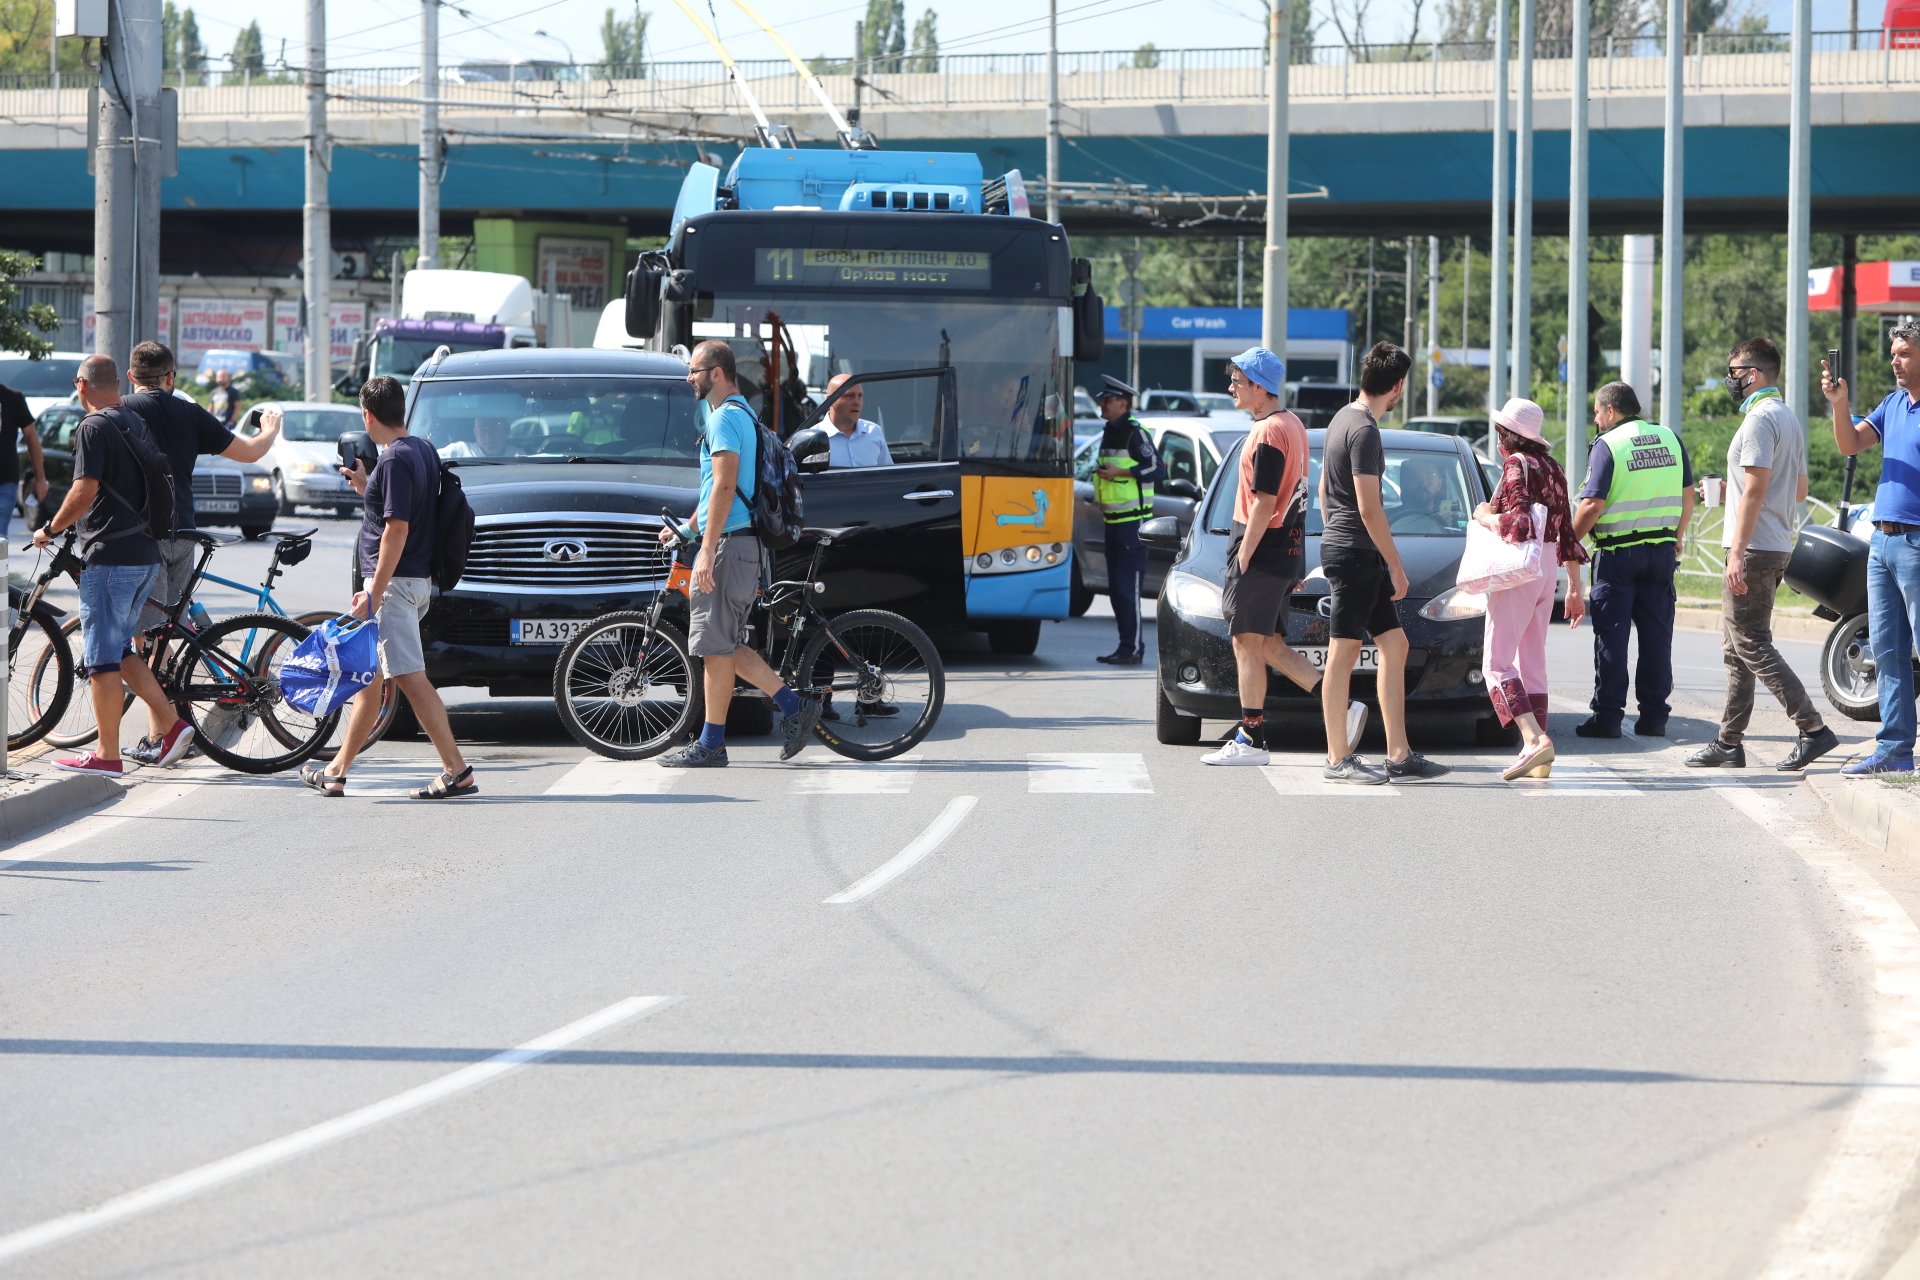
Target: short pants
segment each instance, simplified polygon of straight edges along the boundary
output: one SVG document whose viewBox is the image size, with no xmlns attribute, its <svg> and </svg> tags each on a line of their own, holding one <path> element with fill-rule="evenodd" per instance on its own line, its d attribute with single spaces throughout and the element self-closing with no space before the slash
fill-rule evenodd
<svg viewBox="0 0 1920 1280">
<path fill-rule="evenodd" d="M 389 678 L 425 671 L 421 622 L 430 604 L 432 582 L 427 578 L 396 578 L 390 580 L 377 614 L 379 659 L 382 676 Z"/>
<path fill-rule="evenodd" d="M 1323 571 L 1331 586 L 1330 636 L 1335 639 L 1361 640 L 1370 635 L 1377 640 L 1382 635 L 1401 628 L 1393 597 L 1393 584 L 1387 564 L 1377 551 L 1369 549 L 1323 561 Z"/>
<path fill-rule="evenodd" d="M 1304 575 L 1304 559 L 1301 552 L 1290 550 L 1282 530 L 1268 529 L 1255 549 L 1251 563 L 1243 575 L 1240 566 L 1241 538 L 1235 537 L 1229 547 L 1224 582 L 1223 611 L 1230 635 L 1250 634 L 1268 637 L 1283 632 L 1287 599 Z"/>
<path fill-rule="evenodd" d="M 760 586 L 763 548 L 757 536 L 749 532 L 737 532 L 719 539 L 714 568 L 714 592 L 707 593 L 690 586 L 690 649 L 695 657 L 730 655 L 745 642 L 746 623 Z"/>
<path fill-rule="evenodd" d="M 132 642 L 144 603 L 153 590 L 161 569 L 156 565 L 100 565 L 84 568 L 79 577 L 80 615 L 83 640 L 83 674 L 89 677 L 121 670 L 122 659 L 133 653 Z"/>
<path fill-rule="evenodd" d="M 150 597 L 169 608 L 178 601 L 187 586 L 195 566 L 200 548 L 197 543 L 180 537 L 157 542 L 160 555 L 159 575 Z M 138 627 L 143 632 L 164 623 L 167 615 L 161 608 L 149 603 L 142 613 Z"/>
</svg>

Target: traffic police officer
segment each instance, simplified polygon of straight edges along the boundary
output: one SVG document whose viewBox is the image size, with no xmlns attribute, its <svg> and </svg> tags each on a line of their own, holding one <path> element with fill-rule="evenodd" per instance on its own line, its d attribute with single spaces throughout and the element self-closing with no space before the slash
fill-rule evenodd
<svg viewBox="0 0 1920 1280">
<path fill-rule="evenodd" d="M 1115 377 L 1103 376 L 1103 387 L 1095 399 L 1105 424 L 1093 481 L 1096 502 L 1105 523 L 1105 550 L 1109 593 L 1119 632 L 1119 644 L 1115 652 L 1096 660 L 1112 665 L 1139 665 L 1144 657 L 1140 602 L 1148 556 L 1139 536 L 1140 523 L 1154 515 L 1154 483 L 1164 477 L 1164 467 L 1155 448 L 1133 413 L 1134 389 Z"/>
<path fill-rule="evenodd" d="M 1687 453 L 1673 429 L 1640 421 L 1641 406 L 1631 385 L 1613 381 L 1596 392 L 1594 423 L 1599 432 L 1590 454 L 1587 479 L 1574 520 L 1577 538 L 1591 533 L 1596 545 L 1588 610 L 1595 642 L 1595 686 L 1591 718 L 1575 727 L 1579 737 L 1620 738 L 1628 690 L 1627 652 L 1630 632 L 1637 632 L 1639 659 L 1632 679 L 1640 710 L 1634 731 L 1640 736 L 1665 736 L 1673 681 L 1671 655 L 1676 598 L 1674 577 L 1693 510 L 1692 475 Z"/>
</svg>

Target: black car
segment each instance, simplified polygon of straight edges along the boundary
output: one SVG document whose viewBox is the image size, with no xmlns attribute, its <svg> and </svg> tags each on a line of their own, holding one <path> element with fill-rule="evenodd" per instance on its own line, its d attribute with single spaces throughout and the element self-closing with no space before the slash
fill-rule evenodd
<svg viewBox="0 0 1920 1280">
<path fill-rule="evenodd" d="M 1501 746 L 1516 739 L 1493 718 L 1482 675 L 1484 601 L 1454 588 L 1472 510 L 1489 496 L 1484 477 L 1466 441 L 1427 433 L 1383 430 L 1386 467 L 1381 486 L 1384 506 L 1411 583 L 1409 594 L 1395 605 L 1410 645 L 1406 675 L 1408 711 L 1474 717 L 1482 743 Z M 1239 717 L 1236 667 L 1221 607 L 1225 559 L 1231 537 L 1238 445 L 1216 475 L 1184 540 L 1170 517 L 1148 522 L 1142 538 L 1180 549 L 1158 603 L 1156 724 L 1159 742 L 1190 745 L 1201 741 L 1203 719 L 1231 721 Z M 1317 495 L 1324 430 L 1309 431 L 1311 454 L 1306 579 L 1289 601 L 1285 638 L 1321 666 L 1328 642 L 1328 583 L 1319 569 L 1321 521 Z M 1276 675 L 1269 685 L 1268 711 L 1318 715 L 1319 701 Z M 1369 642 L 1353 675 L 1353 696 L 1376 708 L 1377 649 Z"/>
</svg>

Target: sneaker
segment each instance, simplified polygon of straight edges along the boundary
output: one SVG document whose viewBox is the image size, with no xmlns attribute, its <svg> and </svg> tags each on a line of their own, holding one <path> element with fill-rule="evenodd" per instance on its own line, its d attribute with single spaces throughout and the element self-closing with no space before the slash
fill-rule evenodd
<svg viewBox="0 0 1920 1280">
<path fill-rule="evenodd" d="M 1668 720 L 1664 718 L 1655 720 L 1643 716 L 1636 720 L 1634 731 L 1637 737 L 1667 737 Z"/>
<path fill-rule="evenodd" d="M 1684 760 L 1686 766 L 1700 768 L 1746 768 L 1746 761 L 1743 744 L 1726 745 L 1715 739 Z"/>
<path fill-rule="evenodd" d="M 1322 777 L 1325 782 L 1364 785 L 1381 785 L 1387 782 L 1386 776 L 1373 768 L 1358 754 L 1350 754 L 1338 762 L 1324 766 Z"/>
<path fill-rule="evenodd" d="M 186 721 L 180 718 L 158 744 L 158 757 L 155 763 L 161 767 L 170 766 L 182 758 L 191 746 L 196 730 Z"/>
<path fill-rule="evenodd" d="M 1434 762 L 1417 752 L 1411 751 L 1404 761 L 1395 762 L 1388 758 L 1385 763 L 1385 772 L 1388 779 L 1395 782 L 1407 782 L 1429 780 L 1444 776 L 1452 772 L 1451 767 Z"/>
<path fill-rule="evenodd" d="M 1576 735 L 1584 738 L 1617 739 L 1623 737 L 1619 723 L 1605 724 L 1596 717 L 1591 718 L 1575 726 Z"/>
<path fill-rule="evenodd" d="M 78 756 L 54 759 L 53 767 L 66 771 L 118 778 L 125 776 L 122 761 L 108 761 L 91 752 L 85 752 Z"/>
<path fill-rule="evenodd" d="M 1775 767 L 1780 771 L 1795 771 L 1803 769 L 1838 746 L 1840 741 L 1830 727 L 1824 726 L 1813 734 L 1800 734 L 1792 752 Z"/>
<path fill-rule="evenodd" d="M 148 736 L 143 736 L 135 746 L 123 750 L 123 760 L 130 760 L 137 764 L 150 766 L 158 763 L 161 752 L 161 740 Z"/>
<path fill-rule="evenodd" d="M 1347 719 L 1347 742 L 1349 753 L 1357 751 L 1368 720 L 1368 710 L 1365 704 L 1357 700 L 1352 700 L 1349 704 Z"/>
<path fill-rule="evenodd" d="M 1842 767 L 1841 774 L 1848 777 L 1858 777 L 1888 774 L 1911 773 L 1914 768 L 1913 759 L 1894 759 L 1877 753 Z"/>
<path fill-rule="evenodd" d="M 696 740 L 661 757 L 659 763 L 662 768 L 724 768 L 729 764 L 725 745 L 715 749 L 709 749 Z"/>
<path fill-rule="evenodd" d="M 1253 746 L 1241 730 L 1237 729 L 1234 736 L 1219 748 L 1201 758 L 1203 765 L 1245 765 L 1264 766 L 1270 764 L 1270 755 L 1267 750 Z"/>
<path fill-rule="evenodd" d="M 1142 665 L 1144 657 L 1144 651 L 1116 650 L 1113 654 L 1097 656 L 1096 661 L 1103 664 L 1123 666 Z"/>
<path fill-rule="evenodd" d="M 784 761 L 797 756 L 803 749 L 821 719 L 822 707 L 818 700 L 799 694 L 800 706 L 794 713 L 781 719 L 778 728 L 783 740 L 783 746 L 779 758 Z"/>
</svg>

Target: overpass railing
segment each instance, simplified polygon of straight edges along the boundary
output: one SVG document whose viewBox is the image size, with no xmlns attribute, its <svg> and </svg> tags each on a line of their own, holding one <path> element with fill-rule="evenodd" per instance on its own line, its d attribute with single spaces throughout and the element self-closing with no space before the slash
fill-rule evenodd
<svg viewBox="0 0 1920 1280">
<path fill-rule="evenodd" d="M 637 65 L 527 63 L 445 68 L 437 95 L 449 114 L 549 110 L 732 115 L 742 106 L 718 62 L 655 62 Z M 1490 44 L 1401 42 L 1390 44 L 1329 44 L 1295 47 L 1289 90 L 1294 101 L 1488 97 L 1495 79 Z M 1259 101 L 1266 93 L 1265 50 L 1256 47 L 1061 53 L 1060 93 L 1068 106 Z M 1045 54 L 959 54 L 871 60 L 862 80 L 867 111 L 1045 107 L 1047 88 Z M 1920 86 L 1920 31 L 1829 31 L 1815 34 L 1811 79 L 1816 90 Z M 183 117 L 300 116 L 306 100 L 299 67 L 168 73 L 167 82 L 179 88 Z M 1780 33 L 1703 33 L 1688 38 L 1687 87 L 1700 92 L 1785 91 L 1790 79 L 1788 39 Z M 1660 93 L 1664 86 L 1664 39 L 1643 36 L 1597 38 L 1589 51 L 1589 82 L 1594 96 Z M 327 73 L 336 113 L 410 113 L 421 94 L 418 68 L 337 68 Z M 52 76 L 0 75 L 0 119 L 81 118 L 95 75 L 63 74 L 55 93 Z M 757 60 L 738 64 L 765 107 L 772 112 L 815 113 L 817 104 L 784 60 Z M 1540 41 L 1534 66 L 1537 96 L 1565 94 L 1571 85 L 1572 52 L 1565 41 Z M 842 105 L 854 102 L 854 78 L 847 60 L 815 62 L 828 93 Z"/>
</svg>

